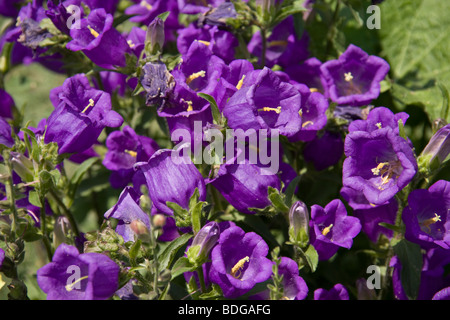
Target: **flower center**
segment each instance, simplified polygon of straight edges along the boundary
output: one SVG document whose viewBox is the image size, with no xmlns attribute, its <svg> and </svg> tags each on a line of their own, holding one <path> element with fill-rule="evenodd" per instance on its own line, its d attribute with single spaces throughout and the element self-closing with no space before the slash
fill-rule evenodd
<svg viewBox="0 0 450 320">
<path fill-rule="evenodd" d="M 125 150 L 124 152 L 130 155 L 135 158 L 137 157 L 137 152 L 130 150 Z"/>
<path fill-rule="evenodd" d="M 237 90 L 240 90 L 242 87 L 244 80 L 246 76 L 247 75 L 243 75 L 242 78 L 241 78 L 236 86 Z"/>
<path fill-rule="evenodd" d="M 92 99 L 89 99 L 89 103 L 84 109 L 82 112 L 83 114 L 86 113 L 89 108 L 94 107 L 95 103 L 96 102 Z"/>
<path fill-rule="evenodd" d="M 302 124 L 302 128 L 306 128 L 304 127 L 315 124 L 311 121 L 306 121 L 306 122 Z"/>
<path fill-rule="evenodd" d="M 135 48 L 135 45 L 132 40 L 128 40 L 127 42 L 129 46 L 131 49 Z"/>
<path fill-rule="evenodd" d="M 429 232 L 431 231 L 430 226 L 431 225 L 437 222 L 441 222 L 440 216 L 435 213 L 435 216 L 431 218 L 425 220 L 420 223 L 421 226 L 427 229 L 428 233 Z"/>
<path fill-rule="evenodd" d="M 286 47 L 288 44 L 288 42 L 284 40 L 274 40 L 276 41 L 271 41 L 268 43 L 268 47 L 281 46 Z"/>
<path fill-rule="evenodd" d="M 247 256 L 238 261 L 232 269 L 231 271 L 231 275 L 235 278 L 241 280 L 242 274 L 242 270 L 246 262 L 249 262 L 249 257 Z"/>
<path fill-rule="evenodd" d="M 282 113 L 281 112 L 281 106 L 276 107 L 278 108 L 265 107 L 257 110 L 258 111 L 265 111 L 263 112 L 273 111 L 277 113 L 278 114 Z"/>
<path fill-rule="evenodd" d="M 351 82 L 353 79 L 352 73 L 350 72 L 346 73 L 344 73 L 344 77 L 346 82 Z"/>
<path fill-rule="evenodd" d="M 189 100 L 190 101 L 187 101 L 183 99 L 181 99 L 182 102 L 186 104 L 187 104 L 187 110 L 185 110 L 189 112 L 193 111 L 193 102 Z"/>
<path fill-rule="evenodd" d="M 310 88 L 310 92 L 317 92 L 320 91 L 316 88 Z"/>
<path fill-rule="evenodd" d="M 88 25 L 87 27 L 92 35 L 96 38 L 99 36 L 99 33 L 90 26 Z"/>
<path fill-rule="evenodd" d="M 210 44 L 210 42 L 208 41 L 200 40 L 196 40 L 199 42 L 207 46 L 211 45 Z"/>
<path fill-rule="evenodd" d="M 145 8 L 150 11 L 151 9 L 152 11 L 152 5 L 147 2 L 148 1 L 143 0 L 140 2 L 140 6 L 144 7 Z"/>
<path fill-rule="evenodd" d="M 70 284 L 67 284 L 65 287 L 65 289 L 69 292 L 71 292 L 74 288 L 74 286 L 83 280 L 88 278 L 88 276 L 83 276 L 85 277 L 82 277 L 76 280 Z"/>
<path fill-rule="evenodd" d="M 326 236 L 331 230 L 331 229 L 333 226 L 333 224 L 328 225 L 330 226 L 324 228 L 322 231 L 322 235 Z"/>
<path fill-rule="evenodd" d="M 381 185 L 378 187 L 381 191 L 383 187 L 384 186 L 389 183 L 389 181 L 397 175 L 396 171 L 399 167 L 399 163 L 392 164 L 389 162 L 383 162 L 378 164 L 375 168 L 371 169 L 372 173 L 376 176 L 380 176 L 381 180 Z"/>
<path fill-rule="evenodd" d="M 205 77 L 206 73 L 206 72 L 202 70 L 202 71 L 197 72 L 190 75 L 186 80 L 186 84 L 188 84 L 188 85 L 194 80 L 201 77 Z"/>
</svg>

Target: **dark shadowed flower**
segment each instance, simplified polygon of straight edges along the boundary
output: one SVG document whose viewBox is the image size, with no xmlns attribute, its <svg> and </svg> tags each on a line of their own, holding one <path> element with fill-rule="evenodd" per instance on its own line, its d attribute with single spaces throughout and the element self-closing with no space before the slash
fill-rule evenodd
<svg viewBox="0 0 450 320">
<path fill-rule="evenodd" d="M 63 85 L 52 90 L 51 95 L 51 99 L 54 104 L 55 109 L 49 117 L 47 121 L 47 130 L 45 136 L 45 143 L 55 142 L 59 145 L 59 154 L 81 152 L 92 146 L 96 141 L 102 131 L 105 127 L 120 127 L 123 122 L 123 118 L 116 112 L 112 110 L 111 99 L 109 94 L 91 87 L 88 80 L 85 75 L 80 74 L 72 77 L 66 80 Z"/>
<path fill-rule="evenodd" d="M 364 194 L 368 202 L 376 205 L 383 204 L 393 197 L 409 183 L 415 175 L 417 171 L 417 164 L 413 150 L 409 142 L 402 138 L 390 127 L 382 128 L 370 132 L 364 131 L 353 131 L 346 136 L 344 149 L 347 157 L 344 161 L 343 166 L 343 183 L 344 187 L 348 187 Z"/>
<path fill-rule="evenodd" d="M 304 157 L 307 162 L 312 162 L 316 170 L 320 171 L 325 169 L 338 163 L 342 157 L 344 152 L 344 143 L 341 134 L 329 131 L 325 131 L 322 135 L 318 136 L 314 139 L 306 143 L 303 152 Z M 326 155 L 324 154 L 324 150 L 327 150 Z"/>
<path fill-rule="evenodd" d="M 334 287 L 329 290 L 328 290 L 321 288 L 315 290 L 314 293 L 314 300 L 349 300 L 349 295 L 347 290 L 342 284 L 338 283 Z"/>
<path fill-rule="evenodd" d="M 6 17 L 10 17 L 14 18 L 18 15 L 20 7 L 22 0 L 0 0 L 0 15 L 2 15 Z"/>
<path fill-rule="evenodd" d="M 153 204 L 160 212 L 172 215 L 174 211 L 165 204 L 169 201 L 177 204 L 185 209 L 189 209 L 189 201 L 197 188 L 199 192 L 199 201 L 204 201 L 206 197 L 206 189 L 204 180 L 201 174 L 191 160 L 186 157 L 181 157 L 176 150 L 159 150 L 146 162 L 140 162 L 135 165 L 135 169 L 142 171 L 145 177 L 150 199 L 152 200 Z"/>
<path fill-rule="evenodd" d="M 412 191 L 408 198 L 408 205 L 404 210 L 402 216 L 405 226 L 405 238 L 412 242 L 417 243 L 425 248 L 431 248 L 439 246 L 445 249 L 450 249 L 450 182 L 445 180 L 439 180 L 427 189 L 417 189 Z"/>
<path fill-rule="evenodd" d="M 280 135 L 290 137 L 299 132 L 302 126 L 302 119 L 300 110 L 301 106 L 301 96 L 298 90 L 292 85 L 281 80 L 276 73 L 266 67 L 262 70 L 251 72 L 248 77 L 243 80 L 244 84 L 228 101 L 223 109 L 223 113 L 227 119 L 229 127 L 233 129 L 240 129 L 244 130 L 251 129 L 277 129 Z M 248 83 L 252 85 L 244 85 Z"/>
<path fill-rule="evenodd" d="M 323 93 L 324 91 L 321 81 L 320 74 L 321 74 L 320 69 L 322 62 L 316 58 L 313 57 L 306 60 L 301 64 L 296 64 L 285 68 L 285 71 L 293 81 L 303 84 L 307 85 L 311 91 Z"/>
<path fill-rule="evenodd" d="M 331 60 L 322 64 L 321 68 L 321 79 L 325 92 L 325 96 L 329 98 L 334 102 L 340 105 L 362 106 L 367 104 L 378 97 L 380 93 L 380 83 L 386 76 L 390 68 L 389 64 L 381 58 L 376 56 L 370 56 L 360 48 L 351 44 L 341 56 L 336 60 Z"/>
<path fill-rule="evenodd" d="M 361 224 L 358 218 L 347 215 L 347 211 L 341 200 L 337 199 L 332 201 L 323 208 L 318 205 L 313 205 L 311 208 L 310 233 L 310 242 L 318 252 L 320 260 L 327 260 L 333 256 L 337 251 L 341 247 L 348 249 L 352 248 L 354 238 L 358 235 L 361 230 Z"/>
<path fill-rule="evenodd" d="M 0 117 L 0 144 L 1 144 L 9 148 L 11 148 L 14 144 L 14 140 L 12 137 L 12 131 L 11 127 L 7 121 Z"/>
<path fill-rule="evenodd" d="M 132 182 L 133 175 L 135 174 L 133 167 L 135 163 L 140 162 L 147 161 L 159 148 L 156 142 L 149 137 L 137 135 L 135 131 L 130 126 L 125 126 L 122 131 L 115 131 L 108 135 L 106 142 L 106 146 L 108 150 L 104 158 L 103 163 L 105 167 L 113 172 L 110 181 L 113 188 L 124 188 L 128 183 Z"/>
<path fill-rule="evenodd" d="M 13 115 L 12 111 L 15 105 L 14 99 L 11 96 L 8 92 L 3 89 L 0 89 L 0 117 L 8 119 L 12 119 Z"/>
<path fill-rule="evenodd" d="M 80 254 L 76 248 L 62 243 L 55 251 L 52 261 L 37 271 L 37 281 L 40 287 L 47 295 L 47 300 L 105 300 L 110 298 L 118 288 L 119 266 L 106 255 L 97 253 L 86 253 Z"/>
<path fill-rule="evenodd" d="M 273 262 L 266 257 L 268 253 L 269 248 L 265 241 L 257 234 L 253 232 L 246 233 L 238 225 L 227 229 L 221 233 L 218 244 L 213 249 L 211 255 L 212 264 L 209 277 L 212 282 L 218 284 L 226 298 L 236 298 L 248 292 L 258 283 L 263 282 L 269 279 L 272 273 L 272 268 Z"/>
<path fill-rule="evenodd" d="M 80 20 L 80 28 L 71 28 L 70 35 L 74 39 L 67 44 L 67 49 L 74 51 L 81 51 L 93 62 L 99 66 L 105 68 L 114 68 L 115 66 L 126 67 L 126 53 L 131 53 L 131 49 L 125 37 L 116 30 L 113 25 L 113 16 L 109 14 L 102 8 L 91 11 L 88 17 Z"/>
<path fill-rule="evenodd" d="M 277 64 L 285 68 L 299 63 L 307 59 L 309 54 L 308 50 L 309 36 L 305 31 L 300 39 L 298 38 L 295 29 L 293 16 L 290 16 L 285 19 L 274 28 L 271 34 L 267 39 L 266 60 L 266 66 L 270 68 Z M 249 52 L 259 58 L 259 62 L 262 62 L 261 56 L 262 54 L 262 39 L 260 31 L 256 31 L 247 46 Z"/>
</svg>

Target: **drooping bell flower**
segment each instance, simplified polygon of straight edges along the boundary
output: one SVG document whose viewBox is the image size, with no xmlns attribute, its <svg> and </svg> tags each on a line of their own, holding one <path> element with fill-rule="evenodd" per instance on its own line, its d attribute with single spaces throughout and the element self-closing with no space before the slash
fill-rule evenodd
<svg viewBox="0 0 450 320">
<path fill-rule="evenodd" d="M 249 86 L 244 86 L 233 95 L 228 101 L 223 109 L 223 114 L 227 118 L 229 127 L 233 129 L 243 129 L 241 130 L 253 129 L 257 130 L 264 129 L 274 129 L 278 130 L 280 135 L 291 137 L 299 132 L 302 126 L 302 119 L 300 110 L 301 106 L 301 97 L 299 91 L 292 85 L 283 81 L 271 70 L 265 67 L 263 70 L 254 71 L 249 77 L 256 77 L 255 81 L 252 82 L 248 79 L 243 80 L 253 84 Z"/>
<path fill-rule="evenodd" d="M 427 189 L 417 189 L 412 191 L 408 198 L 408 205 L 404 210 L 402 216 L 405 226 L 405 238 L 410 241 L 418 244 L 427 249 L 429 248 L 440 247 L 446 249 L 450 249 L 450 182 L 445 180 L 439 180 Z"/>
<path fill-rule="evenodd" d="M 354 238 L 358 235 L 361 230 L 361 224 L 358 218 L 347 215 L 347 211 L 341 200 L 335 198 L 323 208 L 318 205 L 313 205 L 311 208 L 310 233 L 310 241 L 319 254 L 319 260 L 327 260 L 333 256 L 341 247 L 348 249 L 352 247 Z"/>
<path fill-rule="evenodd" d="M 142 210 L 139 204 L 140 196 L 132 187 L 125 187 L 121 193 L 116 204 L 103 215 L 107 219 L 113 218 L 119 221 L 115 231 L 122 236 L 125 242 L 131 241 L 135 241 L 135 233 L 132 227 L 132 223 L 138 221 L 142 223 L 149 231 L 151 227 L 149 215 Z"/>
<path fill-rule="evenodd" d="M 327 119 L 326 112 L 328 108 L 328 101 L 320 92 L 311 92 L 307 86 L 302 84 L 293 84 L 297 88 L 301 95 L 301 107 L 302 127 L 300 131 L 289 139 L 291 142 L 300 141 L 311 141 L 317 136 L 317 132 L 323 129 L 327 123 Z"/>
<path fill-rule="evenodd" d="M 148 160 L 159 148 L 156 142 L 149 137 L 137 135 L 135 131 L 130 126 L 125 126 L 122 131 L 115 131 L 108 135 L 106 142 L 106 146 L 108 150 L 104 157 L 103 164 L 109 170 L 113 171 L 110 178 L 110 181 L 113 188 L 123 188 L 132 181 L 133 176 L 135 173 L 133 166 L 138 162 L 143 162 Z"/>
<path fill-rule="evenodd" d="M 303 152 L 304 157 L 307 162 L 311 162 L 314 166 L 316 170 L 320 171 L 325 169 L 338 163 L 342 157 L 344 152 L 344 141 L 339 133 L 329 131 L 325 131 L 322 136 L 318 136 L 314 139 L 306 143 Z M 323 151 L 327 149 L 327 154 L 325 157 Z"/>
<path fill-rule="evenodd" d="M 238 40 L 233 34 L 225 30 L 221 30 L 216 26 L 210 26 L 206 25 L 200 28 L 194 24 L 190 24 L 188 27 L 178 30 L 177 45 L 178 51 L 182 54 L 186 54 L 190 46 L 195 40 L 200 41 L 207 45 L 213 54 L 223 59 L 225 63 L 231 63 L 235 56 L 235 49 L 238 45 Z"/>
<path fill-rule="evenodd" d="M 212 263 L 209 275 L 211 282 L 218 284 L 223 292 L 225 298 L 236 298 L 248 292 L 258 283 L 264 282 L 269 279 L 272 273 L 272 268 L 273 262 L 266 257 L 268 253 L 269 247 L 259 234 L 252 232 L 245 233 L 238 225 L 227 229 L 221 233 L 218 243 L 211 252 L 211 257 Z"/>
<path fill-rule="evenodd" d="M 168 207 L 166 203 L 169 201 L 177 204 L 183 208 L 189 209 L 189 201 L 197 188 L 199 195 L 199 201 L 204 201 L 206 198 L 206 191 L 205 182 L 201 174 L 189 158 L 180 156 L 177 151 L 164 149 L 156 151 L 148 161 L 135 164 L 135 169 L 142 171 L 145 177 L 150 199 L 155 207 L 161 212 L 169 215 L 173 215 L 173 210 Z"/>
<path fill-rule="evenodd" d="M 349 300 L 349 295 L 347 290 L 342 284 L 338 283 L 329 290 L 328 290 L 321 288 L 315 290 L 314 293 L 314 300 Z"/>
<path fill-rule="evenodd" d="M 408 141 L 401 137 L 392 129 L 388 127 L 384 128 L 383 127 L 372 132 L 362 131 L 353 131 L 346 136 L 345 143 L 345 155 L 348 157 L 344 160 L 343 167 L 343 186 L 351 188 L 358 192 L 363 193 L 369 203 L 376 205 L 383 204 L 392 198 L 410 182 L 415 175 L 418 168 L 413 149 Z"/>
<path fill-rule="evenodd" d="M 62 86 L 54 89 L 51 94 L 51 99 L 54 104 L 55 109 L 49 117 L 47 121 L 47 130 L 45 136 L 45 143 L 55 142 L 59 145 L 59 154 L 81 152 L 92 146 L 96 141 L 102 131 L 105 127 L 120 127 L 123 122 L 123 118 L 116 112 L 112 110 L 111 102 L 111 98 L 109 94 L 91 87 L 88 80 L 85 75 L 80 74 L 67 79 Z"/>
<path fill-rule="evenodd" d="M 267 42 L 265 54 L 266 66 L 270 68 L 277 64 L 284 68 L 287 68 L 292 65 L 295 65 L 307 59 L 309 55 L 308 49 L 309 37 L 305 31 L 300 39 L 297 36 L 294 25 L 294 18 L 290 16 L 276 26 L 266 41 Z M 259 63 L 262 63 L 262 37 L 259 30 L 254 33 L 252 38 L 249 42 L 247 47 L 249 52 L 259 58 Z"/>
<path fill-rule="evenodd" d="M 161 62 L 148 62 L 143 66 L 142 70 L 142 74 L 140 78 L 140 82 L 146 92 L 146 105 L 150 106 L 155 105 L 159 109 L 164 107 L 166 102 L 170 97 L 173 91 L 175 84 L 174 78 L 173 77 L 168 70 L 166 65 Z"/>
<path fill-rule="evenodd" d="M 380 83 L 386 76 L 390 68 L 389 64 L 382 58 L 375 56 L 371 56 L 355 45 L 351 44 L 341 56 L 336 60 L 330 60 L 322 64 L 321 68 L 321 79 L 325 92 L 325 96 L 340 105 L 364 106 L 368 104 L 379 96 L 380 92 Z"/>
<path fill-rule="evenodd" d="M 37 271 L 37 281 L 39 286 L 47 295 L 47 300 L 105 300 L 110 298 L 118 288 L 118 282 L 120 267 L 106 255 L 98 253 L 84 253 L 80 254 L 76 248 L 63 243 L 56 250 L 53 256 L 52 262 L 48 263 Z"/>
<path fill-rule="evenodd" d="M 116 30 L 113 25 L 113 16 L 109 14 L 102 8 L 92 10 L 88 17 L 80 20 L 80 28 L 72 28 L 70 34 L 73 40 L 67 44 L 67 49 L 74 51 L 81 51 L 94 63 L 103 68 L 112 69 L 116 66 L 122 67 L 126 67 L 126 53 L 131 53 L 131 49 L 125 37 Z"/>
</svg>

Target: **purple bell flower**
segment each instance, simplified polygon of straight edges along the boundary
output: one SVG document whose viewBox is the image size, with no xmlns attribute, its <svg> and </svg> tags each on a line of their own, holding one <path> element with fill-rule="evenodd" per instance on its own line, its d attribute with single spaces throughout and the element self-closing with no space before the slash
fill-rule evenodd
<svg viewBox="0 0 450 320">
<path fill-rule="evenodd" d="M 55 251 L 52 261 L 37 271 L 37 281 L 39 286 L 47 295 L 47 300 L 104 300 L 108 299 L 115 293 L 118 288 L 118 280 L 120 267 L 106 255 L 97 253 L 84 253 L 80 254 L 76 248 L 62 243 Z"/>
<path fill-rule="evenodd" d="M 0 117 L 0 143 L 8 148 L 11 148 L 14 144 L 14 140 L 12 137 L 12 131 L 11 127 L 7 121 Z"/>
<path fill-rule="evenodd" d="M 281 257 L 281 262 L 278 268 L 278 274 L 283 277 L 282 283 L 283 287 L 284 298 L 291 300 L 304 300 L 307 296 L 308 292 L 308 288 L 306 283 L 303 278 L 299 276 L 298 265 L 295 261 L 287 257 Z"/>
<path fill-rule="evenodd" d="M 55 108 L 47 121 L 47 130 L 45 136 L 45 143 L 56 142 L 59 147 L 59 153 L 72 153 L 81 152 L 87 149 L 93 145 L 102 131 L 106 127 L 120 127 L 123 122 L 123 118 L 116 112 L 111 109 L 111 98 L 109 94 L 91 87 L 88 80 L 84 75 L 80 74 L 67 79 L 61 87 L 53 89 L 50 96 Z"/>
<path fill-rule="evenodd" d="M 311 141 L 308 141 L 305 145 L 303 152 L 304 157 L 307 162 L 312 162 L 316 170 L 320 171 L 325 169 L 338 163 L 342 157 L 344 152 L 344 143 L 340 134 L 328 131 L 324 131 L 323 135 L 317 137 Z M 324 156 L 324 150 L 328 150 L 326 156 Z"/>
<path fill-rule="evenodd" d="M 195 14 L 204 13 L 208 11 L 213 7 L 217 7 L 224 2 L 226 1 L 224 0 L 178 0 L 178 6 L 181 13 L 186 14 Z"/>
<path fill-rule="evenodd" d="M 227 229 L 221 233 L 218 244 L 214 248 L 211 253 L 212 264 L 209 276 L 211 282 L 218 284 L 222 290 L 225 298 L 236 298 L 248 292 L 258 283 L 264 282 L 269 279 L 272 273 L 272 268 L 273 262 L 266 257 L 268 253 L 269 247 L 259 234 L 252 232 L 247 233 L 239 227 L 235 226 Z"/>
<path fill-rule="evenodd" d="M 299 91 L 301 95 L 301 104 L 302 126 L 301 130 L 295 135 L 288 140 L 293 142 L 298 141 L 311 141 L 317 136 L 317 132 L 323 129 L 327 123 L 327 119 L 326 112 L 329 106 L 326 98 L 320 92 L 311 92 L 307 86 L 302 84 L 293 84 Z"/>
<path fill-rule="evenodd" d="M 135 169 L 142 171 L 145 177 L 150 199 L 152 200 L 154 206 L 161 212 L 172 216 L 174 211 L 165 204 L 169 201 L 177 204 L 183 208 L 189 209 L 189 201 L 197 188 L 199 192 L 199 201 L 204 201 L 206 198 L 206 191 L 205 182 L 201 174 L 191 160 L 186 157 L 181 157 L 177 151 L 164 149 L 156 151 L 147 162 L 140 162 L 135 165 Z"/>
<path fill-rule="evenodd" d="M 149 231 L 151 227 L 149 215 L 143 211 L 139 205 L 140 195 L 131 187 L 125 187 L 121 193 L 116 204 L 103 215 L 107 219 L 113 218 L 119 220 L 116 230 L 117 233 L 122 236 L 125 242 L 131 241 L 135 241 L 135 234 L 132 228 L 131 223 L 134 221 L 141 221 Z"/>
<path fill-rule="evenodd" d="M 150 138 L 137 135 L 135 131 L 129 126 L 125 126 L 122 131 L 113 131 L 108 137 L 106 141 L 106 146 L 108 150 L 104 157 L 103 164 L 106 168 L 116 173 L 115 175 L 111 175 L 110 181 L 113 188 L 123 188 L 132 181 L 133 176 L 135 173 L 133 166 L 138 162 L 144 162 L 149 160 L 149 159 L 159 148 L 156 142 Z"/>
<path fill-rule="evenodd" d="M 398 135 L 399 131 L 399 120 L 401 120 L 404 125 L 409 117 L 408 113 L 401 112 L 394 114 L 390 109 L 383 107 L 377 107 L 372 109 L 364 120 L 356 120 L 351 122 L 348 127 L 348 132 L 359 131 L 363 131 L 372 132 L 377 130 L 381 128 L 390 128 L 394 130 Z"/>
<path fill-rule="evenodd" d="M 0 15 L 7 17 L 15 18 L 18 14 L 19 12 L 20 4 L 23 0 L 0 0 Z"/>
<path fill-rule="evenodd" d="M 343 166 L 343 186 L 351 188 L 364 194 L 368 202 L 376 205 L 383 204 L 393 197 L 409 183 L 415 175 L 417 171 L 417 164 L 413 150 L 409 142 L 402 138 L 392 129 L 388 127 L 384 128 L 383 127 L 372 132 L 362 131 L 353 131 L 346 136 L 344 149 L 347 157 L 344 161 Z"/>
<path fill-rule="evenodd" d="M 314 300 L 349 300 L 349 295 L 347 290 L 342 284 L 338 283 L 333 287 L 329 290 L 328 290 L 321 288 L 315 290 L 314 293 Z"/>
<path fill-rule="evenodd" d="M 69 35 L 74 39 L 67 44 L 67 49 L 74 51 L 81 51 L 94 63 L 103 68 L 112 69 L 116 66 L 122 67 L 126 67 L 126 53 L 131 53 L 131 49 L 125 37 L 118 32 L 113 26 L 113 16 L 109 14 L 102 8 L 91 11 L 88 17 L 80 20 L 80 29 L 72 28 Z"/>
<path fill-rule="evenodd" d="M 331 60 L 322 64 L 321 68 L 321 78 L 322 84 L 325 90 L 325 96 L 340 105 L 346 105 L 359 106 L 366 105 L 379 96 L 380 92 L 380 83 L 386 76 L 390 68 L 389 64 L 381 58 L 376 56 L 370 56 L 360 48 L 351 44 L 341 56 L 336 60 Z"/>
<path fill-rule="evenodd" d="M 324 90 L 321 81 L 321 76 L 320 67 L 323 63 L 316 58 L 312 57 L 304 61 L 302 64 L 292 65 L 285 69 L 285 71 L 289 76 L 292 80 L 298 83 L 304 84 L 308 86 L 312 92 L 319 92 L 323 94 Z"/>
<path fill-rule="evenodd" d="M 271 70 L 265 67 L 263 70 L 254 71 L 243 81 L 244 85 L 227 102 L 223 110 L 223 114 L 227 118 L 229 127 L 233 129 L 240 129 L 244 130 L 251 129 L 277 129 L 280 135 L 291 137 L 298 133 L 301 129 L 302 125 L 302 119 L 300 114 L 301 102 L 301 97 L 299 91 L 292 85 L 283 81 Z M 245 83 L 252 83 L 249 86 Z"/>
<path fill-rule="evenodd" d="M 361 230 L 361 224 L 358 218 L 347 215 L 347 211 L 341 200 L 337 199 L 332 201 L 323 208 L 318 205 L 313 205 L 311 208 L 310 233 L 310 241 L 319 254 L 319 260 L 327 260 L 333 256 L 341 247 L 348 249 L 352 248 L 353 240 Z"/>
<path fill-rule="evenodd" d="M 164 24 L 166 29 L 173 30 L 178 29 L 180 26 L 178 19 L 179 12 L 177 4 L 177 0 L 134 0 L 135 4 L 130 6 L 125 10 L 125 14 L 134 16 L 130 18 L 130 22 L 146 25 L 149 25 L 158 15 L 163 13 L 169 11 L 170 13 L 166 20 Z M 167 32 L 166 36 L 166 40 L 172 39 L 168 37 L 171 34 Z"/>
<path fill-rule="evenodd" d="M 405 238 L 410 241 L 418 244 L 425 248 L 441 247 L 445 249 L 450 249 L 450 182 L 445 180 L 439 180 L 427 189 L 417 189 L 412 191 L 408 198 L 408 205 L 404 210 L 402 216 L 405 226 Z"/>
</svg>

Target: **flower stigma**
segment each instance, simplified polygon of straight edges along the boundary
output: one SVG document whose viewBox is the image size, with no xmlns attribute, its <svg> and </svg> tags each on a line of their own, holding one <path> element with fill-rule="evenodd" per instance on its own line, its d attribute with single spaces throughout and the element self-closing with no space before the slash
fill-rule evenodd
<svg viewBox="0 0 450 320">
<path fill-rule="evenodd" d="M 333 224 L 328 225 L 330 226 L 324 228 L 322 231 L 322 235 L 326 236 L 331 230 L 331 229 L 333 226 Z"/>
<path fill-rule="evenodd" d="M 186 80 L 186 84 L 188 84 L 188 85 L 194 80 L 200 77 L 205 77 L 206 73 L 206 72 L 202 70 L 202 71 L 197 72 L 190 75 Z"/>
<path fill-rule="evenodd" d="M 83 114 L 86 113 L 89 108 L 94 106 L 95 105 L 95 101 L 93 99 L 89 99 L 89 103 L 82 112 Z"/>
<path fill-rule="evenodd" d="M 235 278 L 241 280 L 240 278 L 242 277 L 242 270 L 246 262 L 249 262 L 249 257 L 247 256 L 238 261 L 232 269 L 231 271 L 231 275 Z"/>
<path fill-rule="evenodd" d="M 65 287 L 65 289 L 69 292 L 70 292 L 74 289 L 74 285 L 75 285 L 82 281 L 83 280 L 88 278 L 88 276 L 83 276 L 85 277 L 82 277 L 76 280 L 70 284 L 67 284 Z"/>
<path fill-rule="evenodd" d="M 90 26 L 88 25 L 87 27 L 92 35 L 96 38 L 100 37 L 99 36 L 99 33 Z"/>
<path fill-rule="evenodd" d="M 258 109 L 258 111 L 266 111 L 264 112 L 272 111 L 277 112 L 275 113 L 280 114 L 281 112 L 281 106 L 276 107 L 278 108 L 265 107 L 261 109 Z"/>
</svg>

